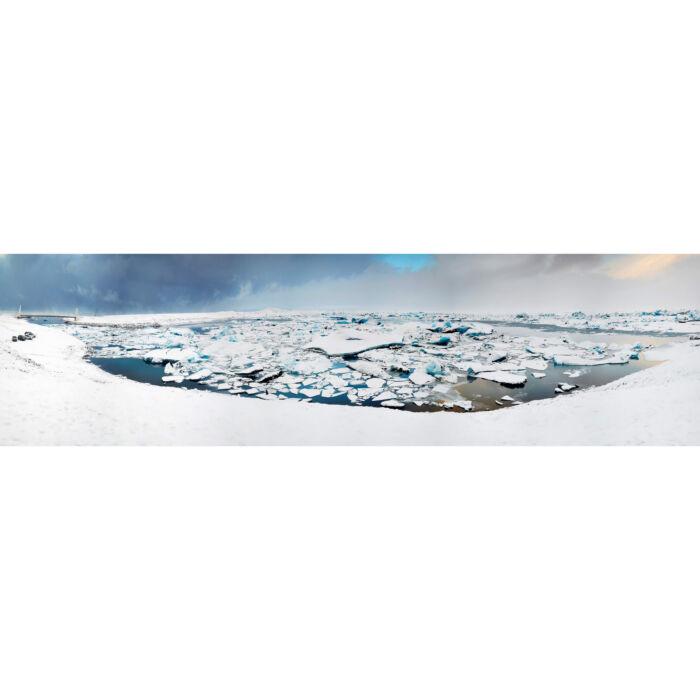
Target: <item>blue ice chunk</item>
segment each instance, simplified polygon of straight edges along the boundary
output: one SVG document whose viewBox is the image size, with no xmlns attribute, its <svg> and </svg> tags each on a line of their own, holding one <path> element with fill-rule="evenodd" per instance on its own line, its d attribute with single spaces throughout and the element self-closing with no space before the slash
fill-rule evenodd
<svg viewBox="0 0 700 700">
<path fill-rule="evenodd" d="M 438 362 L 433 361 L 426 365 L 425 370 L 426 373 L 432 376 L 440 376 L 443 372 L 442 367 Z"/>
</svg>

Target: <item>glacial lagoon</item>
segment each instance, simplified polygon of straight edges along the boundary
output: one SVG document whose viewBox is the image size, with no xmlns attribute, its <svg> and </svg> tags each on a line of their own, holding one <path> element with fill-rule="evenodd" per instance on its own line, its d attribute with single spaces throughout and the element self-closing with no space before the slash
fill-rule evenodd
<svg viewBox="0 0 700 700">
<path fill-rule="evenodd" d="M 656 364 L 645 358 L 644 350 L 676 340 L 672 336 L 608 331 L 604 333 L 508 324 L 484 324 L 459 317 L 419 314 L 352 316 L 313 314 L 274 319 L 264 318 L 208 325 L 126 328 L 66 324 L 64 328 L 87 343 L 89 360 L 105 371 L 135 381 L 187 390 L 208 391 L 266 400 L 293 400 L 336 405 L 391 408 L 412 411 L 480 411 L 497 410 L 531 401 L 557 397 L 564 401 L 567 394 L 605 384 Z"/>
</svg>

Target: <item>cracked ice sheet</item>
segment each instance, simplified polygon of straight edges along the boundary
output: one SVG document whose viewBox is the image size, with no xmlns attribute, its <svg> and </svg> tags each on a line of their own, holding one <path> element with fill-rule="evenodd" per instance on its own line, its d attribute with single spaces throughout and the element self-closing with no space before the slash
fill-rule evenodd
<svg viewBox="0 0 700 700">
<path fill-rule="evenodd" d="M 404 334 L 400 330 L 388 332 L 381 332 L 369 333 L 361 331 L 350 330 L 348 331 L 339 331 L 323 336 L 318 336 L 306 345 L 306 349 L 319 350 L 329 356 L 353 355 L 374 349 L 395 345 L 403 345 Z"/>
</svg>

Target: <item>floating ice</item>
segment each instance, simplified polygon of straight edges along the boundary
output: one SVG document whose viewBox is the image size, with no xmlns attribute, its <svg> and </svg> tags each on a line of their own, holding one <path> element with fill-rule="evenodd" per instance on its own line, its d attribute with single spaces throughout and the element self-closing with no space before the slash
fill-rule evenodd
<svg viewBox="0 0 700 700">
<path fill-rule="evenodd" d="M 421 369 L 416 369 L 410 374 L 409 379 L 412 383 L 420 386 L 428 384 L 434 382 L 434 378 Z"/>
<path fill-rule="evenodd" d="M 364 332 L 349 330 L 345 330 L 314 338 L 307 346 L 307 349 L 318 350 L 329 356 L 354 355 L 373 349 L 394 346 L 399 346 L 403 344 L 403 334 L 397 331 L 387 332 Z"/>
<path fill-rule="evenodd" d="M 581 376 L 582 373 L 581 370 L 572 370 L 568 371 L 563 371 L 563 373 L 571 378 L 575 378 Z"/>
<path fill-rule="evenodd" d="M 527 376 L 501 371 L 488 371 L 484 372 L 480 372 L 477 376 L 481 379 L 484 379 L 506 385 L 511 386 L 521 386 L 525 384 L 527 380 Z"/>
<path fill-rule="evenodd" d="M 201 369 L 189 375 L 187 378 L 190 381 L 200 381 L 205 379 L 211 376 L 212 372 L 208 369 Z"/>
<path fill-rule="evenodd" d="M 144 357 L 144 361 L 154 364 L 163 364 L 167 362 L 190 362 L 199 359 L 199 355 L 194 350 L 187 348 L 161 348 L 147 353 Z"/>
<path fill-rule="evenodd" d="M 578 387 L 578 385 L 574 385 L 563 382 L 564 383 L 559 383 L 555 389 L 555 393 L 564 393 L 569 392 Z"/>
<path fill-rule="evenodd" d="M 363 374 L 385 379 L 390 376 L 384 371 L 380 365 L 366 360 L 359 360 L 354 362 L 348 362 L 348 366 L 352 369 Z"/>
<path fill-rule="evenodd" d="M 317 389 L 310 389 L 306 388 L 301 390 L 300 393 L 310 398 L 317 396 L 321 394 L 321 391 Z"/>
<path fill-rule="evenodd" d="M 169 383 L 178 383 L 178 384 L 183 382 L 183 377 L 180 375 L 165 375 L 161 377 L 162 382 Z"/>
<path fill-rule="evenodd" d="M 608 364 L 626 364 L 629 360 L 629 355 L 624 355 L 620 354 L 606 358 L 588 357 L 581 355 L 556 355 L 552 358 L 555 365 L 566 366 L 594 366 Z"/>
</svg>

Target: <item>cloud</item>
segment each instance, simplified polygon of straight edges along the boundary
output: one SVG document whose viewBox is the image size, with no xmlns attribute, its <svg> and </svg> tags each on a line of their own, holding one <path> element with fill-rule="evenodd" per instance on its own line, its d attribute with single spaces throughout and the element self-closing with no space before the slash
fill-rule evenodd
<svg viewBox="0 0 700 700">
<path fill-rule="evenodd" d="M 609 268 L 608 273 L 611 277 L 618 279 L 641 279 L 655 277 L 682 260 L 689 256 L 680 254 L 649 254 L 647 255 L 639 255 L 633 256 L 629 259 L 622 260 L 614 264 Z"/>
<path fill-rule="evenodd" d="M 417 256 L 400 254 L 390 256 L 358 255 L 7 255 L 0 263 L 0 309 L 11 310 L 21 303 L 26 310 L 69 311 L 79 306 L 81 313 L 101 313 L 257 309 L 271 306 L 296 309 L 409 310 L 481 312 L 643 309 L 700 306 L 700 256 L 614 256 L 593 254 L 571 255 L 441 255 Z"/>
</svg>

